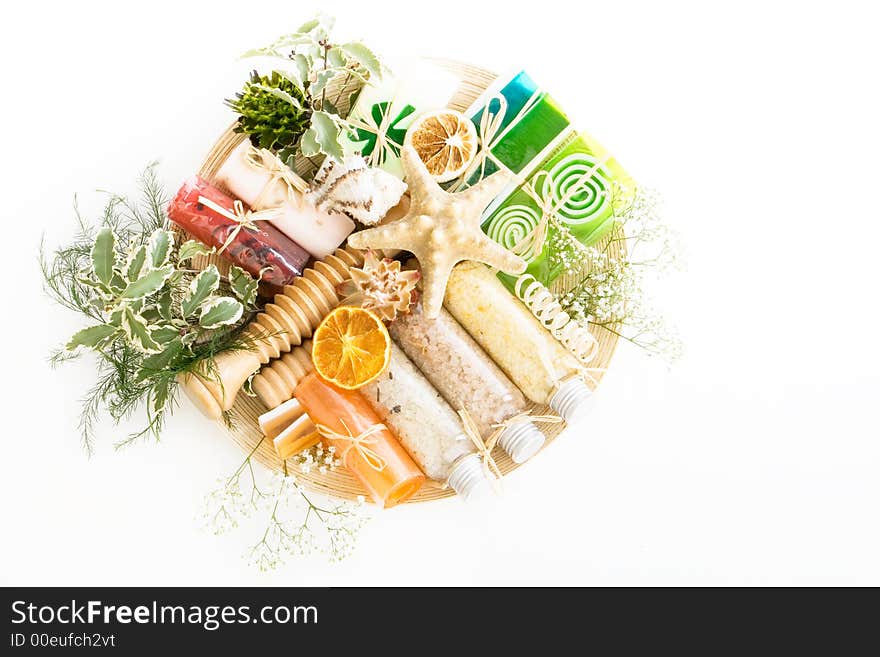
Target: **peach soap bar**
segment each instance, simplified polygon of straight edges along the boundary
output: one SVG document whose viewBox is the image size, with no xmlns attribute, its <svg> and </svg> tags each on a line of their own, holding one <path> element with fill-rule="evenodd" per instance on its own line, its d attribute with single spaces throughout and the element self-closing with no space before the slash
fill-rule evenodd
<svg viewBox="0 0 880 657">
<path fill-rule="evenodd" d="M 407 500 L 419 490 L 426 478 L 424 474 L 360 393 L 337 388 L 323 381 L 313 372 L 306 376 L 296 388 L 294 395 L 316 425 L 322 425 L 339 437 L 325 437 L 325 442 L 335 447 L 344 464 L 366 489 L 377 504 L 387 508 Z M 373 430 L 378 424 L 381 428 Z"/>
</svg>

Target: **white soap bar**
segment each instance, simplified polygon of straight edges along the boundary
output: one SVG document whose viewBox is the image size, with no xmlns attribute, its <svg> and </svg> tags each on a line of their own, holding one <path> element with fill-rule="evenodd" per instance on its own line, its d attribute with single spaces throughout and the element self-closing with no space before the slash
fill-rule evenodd
<svg viewBox="0 0 880 657">
<path fill-rule="evenodd" d="M 286 183 L 280 180 L 273 180 L 272 174 L 249 163 L 247 158 L 251 145 L 246 139 L 233 151 L 217 172 L 215 179 L 233 194 L 255 210 L 279 207 L 282 214 L 270 223 L 316 258 L 321 259 L 332 253 L 355 228 L 353 221 L 344 215 L 337 213 L 328 213 L 318 209 L 304 198 L 303 194 L 295 190 L 290 194 Z"/>
</svg>

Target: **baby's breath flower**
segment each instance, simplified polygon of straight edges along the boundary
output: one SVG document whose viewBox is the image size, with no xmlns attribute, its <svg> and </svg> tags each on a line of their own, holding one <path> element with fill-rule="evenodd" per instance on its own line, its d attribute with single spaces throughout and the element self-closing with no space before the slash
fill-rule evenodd
<svg viewBox="0 0 880 657">
<path fill-rule="evenodd" d="M 300 556 L 322 551 L 330 561 L 338 561 L 349 555 L 353 550 L 358 532 L 367 519 L 361 497 L 358 504 L 318 499 L 318 495 L 306 492 L 293 474 L 269 473 L 254 468 L 253 451 L 230 477 L 218 479 L 218 487 L 207 495 L 201 520 L 204 525 L 217 535 L 238 528 L 241 519 L 256 514 L 267 518 L 266 526 L 258 542 L 246 552 L 245 557 L 254 566 L 264 572 L 282 566 L 287 556 Z M 340 465 L 339 460 L 333 458 L 334 448 L 323 448 L 319 450 L 317 446 L 290 459 L 309 472 L 314 467 L 323 472 L 331 471 Z"/>
<path fill-rule="evenodd" d="M 675 360 L 681 353 L 681 343 L 648 303 L 644 285 L 648 273 L 664 271 L 676 266 L 680 249 L 675 234 L 662 222 L 661 199 L 654 190 L 639 187 L 631 200 L 618 185 L 613 204 L 615 214 L 625 236 L 614 235 L 598 245 L 584 247 L 563 227 L 559 226 L 549 242 L 551 265 L 562 267 L 564 273 L 577 276 L 582 280 L 572 289 L 556 296 L 563 309 L 578 323 L 599 325 L 653 354 Z M 626 243 L 625 253 L 619 256 L 611 247 L 622 240 Z"/>
</svg>

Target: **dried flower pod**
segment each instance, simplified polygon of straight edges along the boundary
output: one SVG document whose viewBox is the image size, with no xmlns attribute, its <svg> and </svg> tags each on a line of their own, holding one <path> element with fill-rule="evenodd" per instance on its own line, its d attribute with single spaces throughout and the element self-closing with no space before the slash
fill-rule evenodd
<svg viewBox="0 0 880 657">
<path fill-rule="evenodd" d="M 379 259 L 371 249 L 366 252 L 363 268 L 350 268 L 351 279 L 341 284 L 338 291 L 343 298 L 343 304 L 360 306 L 375 311 L 384 321 L 391 322 L 400 314 L 407 313 L 418 298 L 416 286 L 420 278 L 420 272 L 413 270 L 401 271 L 401 263 L 388 258 Z"/>
</svg>

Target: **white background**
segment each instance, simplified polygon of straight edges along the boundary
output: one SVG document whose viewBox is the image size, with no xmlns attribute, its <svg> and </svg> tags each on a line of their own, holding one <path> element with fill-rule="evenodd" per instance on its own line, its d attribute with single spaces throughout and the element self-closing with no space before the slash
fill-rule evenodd
<svg viewBox="0 0 880 657">
<path fill-rule="evenodd" d="M 334 566 L 319 557 L 295 561 L 270 575 L 253 571 L 240 557 L 252 536 L 220 538 L 199 531 L 195 520 L 204 494 L 242 458 L 236 448 L 186 403 L 174 417 L 161 442 L 114 453 L 112 443 L 124 430 L 105 427 L 97 457 L 85 459 L 76 435 L 77 401 L 93 373 L 89 361 L 50 371 L 45 355 L 81 325 L 78 318 L 47 302 L 40 290 L 35 258 L 41 233 L 52 247 L 72 237 L 74 193 L 87 213 L 99 210 L 98 188 L 127 192 L 144 164 L 160 157 L 162 179 L 172 190 L 191 172 L 232 117 L 221 101 L 238 89 L 249 64 L 236 56 L 294 28 L 313 12 L 300 2 L 22 2 L 7 6 L 0 30 L 4 154 L 0 160 L 0 207 L 5 239 L 0 573 L 0 584 L 184 585 L 261 584 L 880 584 L 880 501 L 878 279 L 878 39 L 868 3 L 734 2 L 723 8 L 706 3 L 540 2 L 541 10 L 499 10 L 490 2 L 393 2 L 322 2 L 324 10 L 339 16 L 338 35 L 365 39 L 386 54 L 451 56 L 501 70 L 522 64 L 640 180 L 664 191 L 669 221 L 682 233 L 688 252 L 688 271 L 671 279 L 658 298 L 686 341 L 687 355 L 672 371 L 622 345 L 605 380 L 588 426 L 578 427 L 506 481 L 504 497 L 491 506 L 467 510 L 454 500 L 382 512 L 365 530 L 355 556 Z"/>
</svg>

